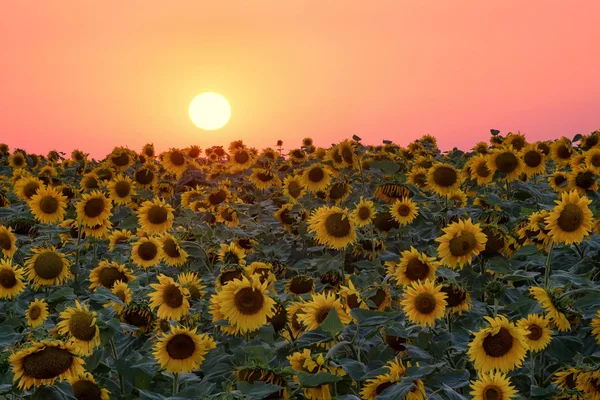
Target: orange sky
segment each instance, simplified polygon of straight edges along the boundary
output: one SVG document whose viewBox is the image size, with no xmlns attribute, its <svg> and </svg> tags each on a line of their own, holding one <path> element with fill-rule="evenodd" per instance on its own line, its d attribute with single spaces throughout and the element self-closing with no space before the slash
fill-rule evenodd
<svg viewBox="0 0 600 400">
<path fill-rule="evenodd" d="M 326 146 L 358 133 L 368 144 L 390 139 L 403 145 L 427 132 L 436 136 L 441 147 L 468 147 L 489 137 L 489 128 L 524 132 L 531 141 L 585 133 L 600 128 L 600 31 L 597 27 L 600 2 L 455 0 L 451 1 L 306 1 L 211 1 L 193 0 L 161 1 L 139 0 L 93 2 L 65 0 L 57 1 L 7 1 L 2 4 L 0 14 L 0 141 L 40 154 L 52 149 L 68 152 L 77 147 L 99 158 L 120 144 L 139 151 L 145 142 L 153 142 L 159 151 L 171 147 L 225 145 L 236 138 L 256 147 L 272 146 L 281 138 L 288 149 L 299 144 L 302 137 L 313 136 L 317 145 Z M 196 94 L 212 90 L 229 98 L 233 115 L 227 127 L 210 133 L 197 129 L 188 118 L 188 105 Z"/>
</svg>

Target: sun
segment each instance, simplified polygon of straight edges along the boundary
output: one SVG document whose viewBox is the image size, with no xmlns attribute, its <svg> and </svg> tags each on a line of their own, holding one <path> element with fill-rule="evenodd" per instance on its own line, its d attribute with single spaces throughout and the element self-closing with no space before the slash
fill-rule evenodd
<svg viewBox="0 0 600 400">
<path fill-rule="evenodd" d="M 189 107 L 189 114 L 192 121 L 197 127 L 206 130 L 215 130 L 223 127 L 228 121 L 231 115 L 231 109 L 229 103 L 225 97 L 217 93 L 211 92 L 205 92 L 195 97 Z"/>
</svg>

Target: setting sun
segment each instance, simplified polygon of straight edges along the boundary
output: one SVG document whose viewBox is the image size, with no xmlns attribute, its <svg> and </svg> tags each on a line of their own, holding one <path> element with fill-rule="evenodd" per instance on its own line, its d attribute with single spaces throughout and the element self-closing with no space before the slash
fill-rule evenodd
<svg viewBox="0 0 600 400">
<path fill-rule="evenodd" d="M 231 115 L 231 109 L 229 103 L 225 97 L 217 93 L 207 92 L 196 96 L 189 106 L 189 114 L 192 121 L 197 127 L 206 130 L 215 130 L 224 126 L 228 121 Z"/>
</svg>

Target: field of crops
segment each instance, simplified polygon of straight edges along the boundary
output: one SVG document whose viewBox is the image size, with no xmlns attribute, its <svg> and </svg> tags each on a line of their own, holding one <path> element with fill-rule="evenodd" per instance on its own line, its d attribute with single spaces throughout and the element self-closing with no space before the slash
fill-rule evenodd
<svg viewBox="0 0 600 400">
<path fill-rule="evenodd" d="M 138 152 L 121 146 L 98 162 L 77 149 L 71 155 L 54 151 L 43 157 L 0 144 L 0 398 L 11 399 L 389 399 L 507 400 L 512 399 L 600 399 L 600 199 L 597 182 L 600 171 L 600 132 L 547 142 L 528 142 L 524 134 L 491 132 L 490 140 L 469 149 L 442 152 L 428 134 L 404 148 L 386 140 L 381 146 L 362 145 L 359 136 L 325 148 L 315 147 L 310 137 L 285 152 L 281 144 L 260 151 L 237 141 L 224 147 L 173 149 L 157 155 L 150 143 Z"/>
</svg>

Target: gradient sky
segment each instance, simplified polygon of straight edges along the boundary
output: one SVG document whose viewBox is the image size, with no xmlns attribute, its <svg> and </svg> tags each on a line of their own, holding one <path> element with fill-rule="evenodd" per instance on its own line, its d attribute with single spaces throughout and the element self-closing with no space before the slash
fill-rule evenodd
<svg viewBox="0 0 600 400">
<path fill-rule="evenodd" d="M 525 133 L 530 141 L 591 132 L 600 127 L 600 31 L 597 26 L 600 5 L 598 1 L 424 1 L 266 1 L 135 0 L 94 2 L 65 0 L 57 1 L 5 1 L 0 8 L 0 142 L 44 154 L 53 148 L 69 153 L 75 147 L 101 158 L 119 144 L 138 151 L 146 142 L 153 142 L 159 151 L 172 147 L 225 145 L 236 138 L 256 147 L 272 146 L 281 138 L 287 149 L 298 146 L 302 137 L 313 136 L 317 145 L 327 146 L 356 134 L 374 145 L 387 138 L 403 145 L 427 132 L 436 136 L 441 147 L 471 147 L 475 142 L 488 139 L 490 128 Z M 233 115 L 227 127 L 211 133 L 197 129 L 188 118 L 188 105 L 197 93 L 214 90 L 230 100 Z"/>
</svg>

